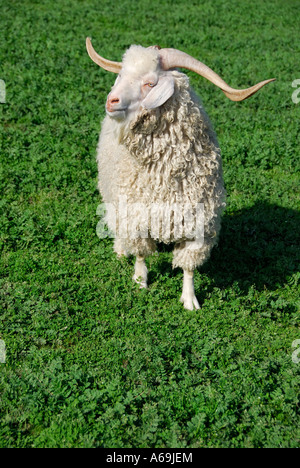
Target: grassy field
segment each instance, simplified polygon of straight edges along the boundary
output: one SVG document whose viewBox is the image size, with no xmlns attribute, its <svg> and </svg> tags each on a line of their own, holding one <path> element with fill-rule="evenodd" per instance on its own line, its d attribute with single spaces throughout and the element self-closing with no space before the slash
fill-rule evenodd
<svg viewBox="0 0 300 468">
<path fill-rule="evenodd" d="M 0 105 L 0 338 L 6 343 L 6 363 L 0 363 L 0 447 L 179 447 L 299 447 L 299 363 L 292 361 L 293 341 L 299 339 L 299 244 L 300 209 L 299 182 L 300 104 L 292 101 L 293 81 L 300 78 L 299 1 L 279 0 L 158 1 L 66 0 L 58 1 L 13 0 L 1 2 L 0 77 L 6 83 L 6 102 Z M 191 84 L 202 99 L 214 125 L 222 150 L 228 201 L 220 241 L 209 262 L 196 272 L 195 287 L 202 310 L 194 312 L 184 310 L 179 302 L 183 272 L 171 268 L 172 252 L 160 246 L 160 253 L 146 260 L 151 271 L 149 291 L 141 291 L 131 282 L 133 259 L 117 260 L 112 252 L 112 239 L 99 240 L 95 232 L 99 218 L 95 212 L 101 200 L 97 191 L 96 147 L 106 96 L 116 77 L 93 64 L 85 50 L 85 36 L 92 36 L 95 49 L 111 60 L 120 60 L 125 49 L 132 43 L 179 48 L 197 57 L 219 73 L 232 87 L 246 87 L 275 76 L 277 80 L 243 103 L 230 102 L 214 85 L 190 72 Z"/>
</svg>

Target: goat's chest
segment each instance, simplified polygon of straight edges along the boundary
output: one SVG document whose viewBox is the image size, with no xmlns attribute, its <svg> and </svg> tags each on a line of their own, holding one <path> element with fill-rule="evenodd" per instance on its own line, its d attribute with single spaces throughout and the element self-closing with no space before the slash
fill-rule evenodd
<svg viewBox="0 0 300 468">
<path fill-rule="evenodd" d="M 144 204 L 165 202 L 174 203 L 180 201 L 182 193 L 182 182 L 171 176 L 171 169 L 165 160 L 160 160 L 152 162 L 148 164 L 142 164 L 134 159 L 128 152 L 119 162 L 118 167 L 118 182 L 120 194 L 127 197 L 128 202 L 135 203 L 146 203 Z"/>
</svg>

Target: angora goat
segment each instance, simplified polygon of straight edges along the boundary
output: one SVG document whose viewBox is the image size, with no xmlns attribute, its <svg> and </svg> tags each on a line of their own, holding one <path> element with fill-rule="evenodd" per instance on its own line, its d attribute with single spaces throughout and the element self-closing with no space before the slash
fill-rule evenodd
<svg viewBox="0 0 300 468">
<path fill-rule="evenodd" d="M 188 77 L 175 69 L 181 67 L 192 70 L 208 79 L 222 89 L 226 96 L 235 101 L 246 99 L 271 80 L 267 80 L 245 90 L 236 90 L 230 87 L 215 73 L 199 61 L 180 51 L 173 49 L 161 49 L 157 46 L 147 48 L 133 45 L 126 51 L 122 63 L 108 61 L 98 55 L 87 37 L 87 49 L 92 60 L 104 69 L 118 74 L 117 80 L 108 96 L 106 104 L 106 116 L 102 126 L 97 155 L 99 174 L 99 188 L 107 210 L 106 221 L 115 238 L 114 249 L 119 256 L 131 254 L 136 256 L 135 270 L 133 278 L 142 287 L 147 287 L 147 269 L 144 258 L 156 251 L 156 241 L 175 244 L 173 262 L 173 267 L 181 267 L 184 272 L 182 301 L 186 309 L 200 308 L 194 290 L 194 269 L 205 262 L 217 241 L 220 229 L 221 214 L 225 206 L 225 198 L 220 151 L 216 138 L 209 120 L 190 87 Z"/>
</svg>

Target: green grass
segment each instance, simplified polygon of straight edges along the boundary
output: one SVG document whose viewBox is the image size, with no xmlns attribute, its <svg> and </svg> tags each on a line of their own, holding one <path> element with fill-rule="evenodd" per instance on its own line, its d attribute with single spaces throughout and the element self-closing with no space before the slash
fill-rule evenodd
<svg viewBox="0 0 300 468">
<path fill-rule="evenodd" d="M 160 1 L 62 0 L 55 5 L 52 1 L 12 0 L 1 5 L 0 78 L 6 82 L 6 104 L 0 104 L 0 224 L 0 339 L 5 341 L 7 352 L 6 364 L 0 364 L 0 447 L 299 447 L 299 364 L 292 362 L 292 342 L 299 338 L 299 134 L 300 104 L 292 103 L 292 82 L 300 77 L 299 3 L 289 0 L 245 1 Z M 179 302 L 183 272 L 171 268 L 172 251 L 161 247 L 160 254 L 146 260 L 151 270 L 149 291 L 140 291 L 132 282 L 133 259 L 118 261 L 112 251 L 112 239 L 100 240 L 96 236 L 98 196 L 95 152 L 106 96 L 115 78 L 90 61 L 85 49 L 85 37 L 90 35 L 97 51 L 111 60 L 119 60 L 130 43 L 178 48 L 198 57 L 214 69 L 233 87 L 246 87 L 267 78 L 278 78 L 246 102 L 233 103 L 209 82 L 189 72 L 191 83 L 201 97 L 215 127 L 222 150 L 228 201 L 220 241 L 209 262 L 195 274 L 196 293 L 203 307 L 198 312 L 185 311 Z"/>
</svg>

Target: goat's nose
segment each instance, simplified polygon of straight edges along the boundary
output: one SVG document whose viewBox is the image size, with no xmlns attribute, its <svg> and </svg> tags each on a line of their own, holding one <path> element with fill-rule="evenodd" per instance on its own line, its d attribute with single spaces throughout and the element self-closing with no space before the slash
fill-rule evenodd
<svg viewBox="0 0 300 468">
<path fill-rule="evenodd" d="M 115 97 L 112 97 L 109 99 L 110 103 L 114 104 L 119 103 L 120 99 L 119 101 L 119 98 Z"/>
<path fill-rule="evenodd" d="M 113 107 L 119 103 L 120 101 L 120 99 L 118 97 L 114 96 L 108 96 L 107 101 L 107 109 L 109 110 L 113 110 Z"/>
</svg>

